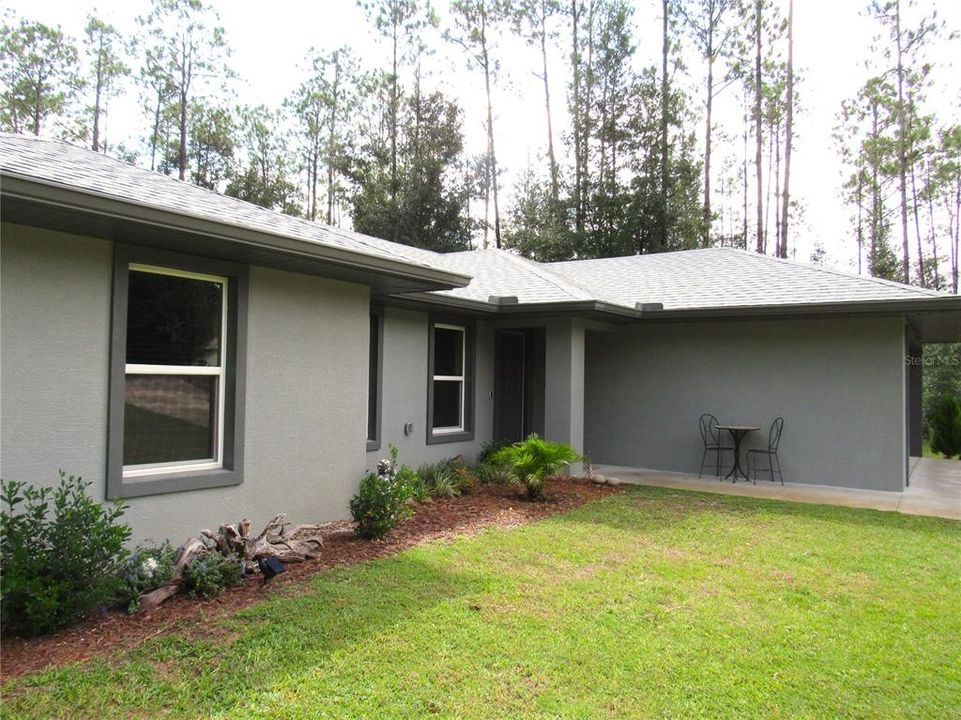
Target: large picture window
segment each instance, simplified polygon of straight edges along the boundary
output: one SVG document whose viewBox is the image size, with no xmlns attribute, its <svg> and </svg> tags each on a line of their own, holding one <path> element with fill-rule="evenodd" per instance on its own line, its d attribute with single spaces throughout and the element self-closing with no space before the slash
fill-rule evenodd
<svg viewBox="0 0 961 720">
<path fill-rule="evenodd" d="M 124 478 L 169 472 L 221 468 L 223 463 L 225 348 L 227 278 L 133 264 L 129 268 L 127 311 L 124 423 Z"/>
<path fill-rule="evenodd" d="M 434 321 L 431 325 L 430 354 L 430 372 L 428 414 L 428 442 L 442 442 L 469 439 L 472 435 L 471 399 L 473 342 L 472 332 L 470 326 Z"/>
<path fill-rule="evenodd" d="M 243 357 L 238 351 L 238 342 L 242 344 L 243 326 L 239 304 L 245 303 L 245 274 L 234 266 L 153 251 L 124 248 L 118 250 L 114 278 L 114 310 L 112 354 L 108 495 L 126 497 L 234 484 L 241 482 L 242 382 Z"/>
</svg>

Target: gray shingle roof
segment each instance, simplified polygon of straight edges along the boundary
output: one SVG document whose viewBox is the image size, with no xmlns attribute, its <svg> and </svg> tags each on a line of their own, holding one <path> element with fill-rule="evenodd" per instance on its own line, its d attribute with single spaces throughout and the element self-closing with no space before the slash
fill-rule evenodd
<svg viewBox="0 0 961 720">
<path fill-rule="evenodd" d="M 183 182 L 160 173 L 148 171 L 61 141 L 4 133 L 0 133 L 0 170 L 4 174 L 19 175 L 33 180 L 118 199 L 142 206 L 245 228 L 315 244 L 390 260 L 437 268 L 430 260 L 435 253 L 413 252 L 412 248 L 375 239 L 356 233 L 289 216 Z"/>
<path fill-rule="evenodd" d="M 633 309 L 636 303 L 662 303 L 664 310 L 693 310 L 922 300 L 946 296 L 939 292 L 817 268 L 733 249 L 719 248 L 636 256 L 542 264 L 499 250 L 481 250 L 443 254 L 398 244 L 282 214 L 234 199 L 61 142 L 0 133 L 0 172 L 34 181 L 95 194 L 155 209 L 409 265 L 473 277 L 468 287 L 433 292 L 440 298 L 487 303 L 490 296 L 517 296 L 519 305 L 542 305 L 555 303 L 598 302 Z"/>
<path fill-rule="evenodd" d="M 945 297 L 943 293 L 873 278 L 852 275 L 729 248 L 712 248 L 698 250 L 546 264 L 546 269 L 591 290 L 600 300 L 632 307 L 638 302 L 662 303 L 667 310 L 889 301 Z"/>
<path fill-rule="evenodd" d="M 518 256 L 503 250 L 487 249 L 444 254 L 436 261 L 447 270 L 470 275 L 473 279 L 467 287 L 446 291 L 437 291 L 433 294 L 462 299 L 487 302 L 490 296 L 517 296 L 519 304 L 536 304 L 594 300 L 595 296 L 563 276 L 550 271 L 547 266 Z"/>
</svg>

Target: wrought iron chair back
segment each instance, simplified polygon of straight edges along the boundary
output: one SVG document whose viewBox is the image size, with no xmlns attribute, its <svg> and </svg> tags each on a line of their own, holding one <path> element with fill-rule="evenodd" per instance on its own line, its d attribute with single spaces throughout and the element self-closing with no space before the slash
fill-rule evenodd
<svg viewBox="0 0 961 720">
<path fill-rule="evenodd" d="M 710 413 L 705 413 L 700 417 L 699 422 L 701 435 L 705 446 L 715 446 L 720 444 L 718 427 L 719 423 L 718 419 Z"/>
<path fill-rule="evenodd" d="M 773 452 L 777 452 L 784 425 L 784 421 L 782 417 L 777 417 L 772 423 L 769 433 L 769 438 L 768 449 Z"/>
</svg>

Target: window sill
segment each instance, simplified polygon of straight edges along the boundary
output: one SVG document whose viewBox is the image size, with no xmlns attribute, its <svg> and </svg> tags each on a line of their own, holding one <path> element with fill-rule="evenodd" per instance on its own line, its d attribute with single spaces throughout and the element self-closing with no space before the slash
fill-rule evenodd
<svg viewBox="0 0 961 720">
<path fill-rule="evenodd" d="M 217 469 L 215 470 L 200 470 L 177 473 L 161 473 L 121 479 L 116 488 L 111 488 L 107 499 L 130 498 L 239 485 L 243 482 L 242 473 L 235 470 Z"/>
<path fill-rule="evenodd" d="M 470 441 L 474 439 L 474 432 L 471 430 L 467 431 L 447 432 L 438 433 L 431 431 L 428 432 L 426 443 L 429 445 L 434 444 L 440 444 Z"/>
<path fill-rule="evenodd" d="M 381 448 L 381 444 L 380 440 L 374 440 L 368 439 L 366 442 L 366 449 L 368 452 L 375 451 L 379 450 Z"/>
</svg>

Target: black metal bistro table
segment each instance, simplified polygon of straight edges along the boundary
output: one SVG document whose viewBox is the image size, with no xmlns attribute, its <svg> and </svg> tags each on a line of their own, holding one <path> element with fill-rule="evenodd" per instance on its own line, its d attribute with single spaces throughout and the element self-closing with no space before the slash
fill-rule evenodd
<svg viewBox="0 0 961 720">
<path fill-rule="evenodd" d="M 734 449 L 735 457 L 734 464 L 731 470 L 723 479 L 732 479 L 732 482 L 736 482 L 739 473 L 745 480 L 749 479 L 746 473 L 740 465 L 740 458 L 741 454 L 740 449 L 741 443 L 745 435 L 749 432 L 761 431 L 759 426 L 734 425 L 722 425 L 720 424 L 716 426 L 718 430 L 727 430 L 732 436 L 734 443 Z"/>
</svg>

